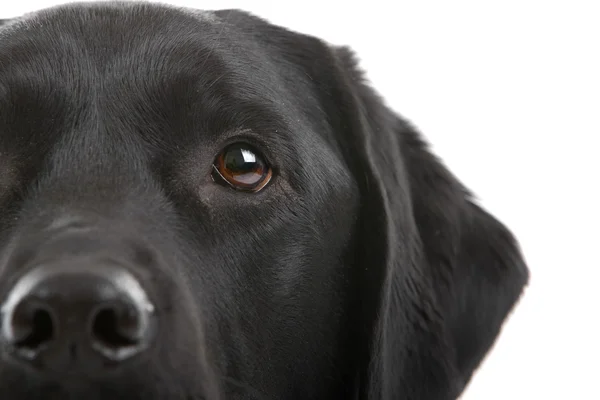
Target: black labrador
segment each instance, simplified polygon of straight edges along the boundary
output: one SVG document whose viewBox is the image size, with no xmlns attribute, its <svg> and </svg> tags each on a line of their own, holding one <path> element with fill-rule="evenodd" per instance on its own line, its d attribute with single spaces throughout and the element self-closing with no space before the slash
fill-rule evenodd
<svg viewBox="0 0 600 400">
<path fill-rule="evenodd" d="M 238 10 L 202 12 L 155 4 L 121 2 L 64 5 L 3 22 L 0 32 L 0 342 L 0 398 L 8 400 L 49 399 L 142 399 L 147 400 L 292 399 L 444 400 L 457 398 L 492 345 L 528 280 L 528 270 L 510 230 L 475 203 L 471 194 L 432 153 L 415 128 L 388 108 L 364 80 L 351 51 L 277 26 Z"/>
</svg>

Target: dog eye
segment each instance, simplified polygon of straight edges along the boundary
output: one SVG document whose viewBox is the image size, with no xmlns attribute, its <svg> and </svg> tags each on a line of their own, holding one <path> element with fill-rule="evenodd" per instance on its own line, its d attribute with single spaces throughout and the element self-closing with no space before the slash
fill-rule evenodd
<svg viewBox="0 0 600 400">
<path fill-rule="evenodd" d="M 251 192 L 257 192 L 266 186 L 269 182 L 272 176 L 272 170 L 260 153 L 247 144 L 234 144 L 227 147 L 218 155 L 213 164 L 213 180 L 219 180 L 223 181 L 235 189 Z"/>
</svg>

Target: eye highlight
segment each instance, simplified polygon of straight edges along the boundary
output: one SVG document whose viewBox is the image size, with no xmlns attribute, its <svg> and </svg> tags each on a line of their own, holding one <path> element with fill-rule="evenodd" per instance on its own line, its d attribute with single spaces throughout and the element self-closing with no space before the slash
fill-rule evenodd
<svg viewBox="0 0 600 400">
<path fill-rule="evenodd" d="M 269 182 L 273 174 L 272 169 L 264 159 L 261 154 L 248 144 L 242 143 L 236 143 L 226 147 L 217 157 L 213 164 L 213 180 L 226 183 L 234 189 L 249 192 L 257 192 L 266 186 Z"/>
</svg>

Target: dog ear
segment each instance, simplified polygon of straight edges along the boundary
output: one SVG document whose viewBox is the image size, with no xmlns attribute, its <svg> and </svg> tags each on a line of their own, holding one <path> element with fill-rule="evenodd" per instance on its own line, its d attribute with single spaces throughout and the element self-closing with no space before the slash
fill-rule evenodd
<svg viewBox="0 0 600 400">
<path fill-rule="evenodd" d="M 332 120 L 343 133 L 347 163 L 353 171 L 361 188 L 362 203 L 360 231 L 368 234 L 359 240 L 363 245 L 357 257 L 367 273 L 361 278 L 370 284 L 367 293 L 378 293 L 372 303 L 373 327 L 368 370 L 363 375 L 363 392 L 361 398 L 389 400 L 396 399 L 455 399 L 461 394 L 473 373 L 493 344 L 507 316 L 518 300 L 529 278 L 529 273 L 513 235 L 504 225 L 475 203 L 471 194 L 432 153 L 416 129 L 388 108 L 364 80 L 352 54 L 347 48 L 332 48 L 332 62 L 336 64 L 336 83 L 329 83 L 329 95 L 336 98 L 338 113 Z"/>
<path fill-rule="evenodd" d="M 317 39 L 271 25 L 258 18 L 247 18 L 242 13 L 228 12 L 227 20 L 241 16 L 252 35 L 258 35 L 287 70 L 301 70 L 314 88 L 324 116 L 334 133 L 330 143 L 338 147 L 360 190 L 360 203 L 353 268 L 349 281 L 356 294 L 352 303 L 352 321 L 348 322 L 356 369 L 356 398 L 370 400 L 451 400 L 459 396 L 500 332 L 501 326 L 518 299 L 528 280 L 528 271 L 514 237 L 499 221 L 475 204 L 471 195 L 431 152 L 416 130 L 387 107 L 382 100 L 365 82 L 350 49 L 329 46 Z M 253 24 L 260 24 L 261 29 L 253 29 Z"/>
</svg>

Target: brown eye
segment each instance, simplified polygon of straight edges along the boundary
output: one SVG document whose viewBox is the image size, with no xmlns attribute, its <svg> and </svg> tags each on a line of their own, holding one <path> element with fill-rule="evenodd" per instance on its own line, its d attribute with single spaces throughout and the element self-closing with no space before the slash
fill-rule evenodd
<svg viewBox="0 0 600 400">
<path fill-rule="evenodd" d="M 233 144 L 224 149 L 216 159 L 213 165 L 213 179 L 219 178 L 235 189 L 252 192 L 257 192 L 263 188 L 270 180 L 272 176 L 272 170 L 260 154 L 247 144 Z"/>
</svg>

